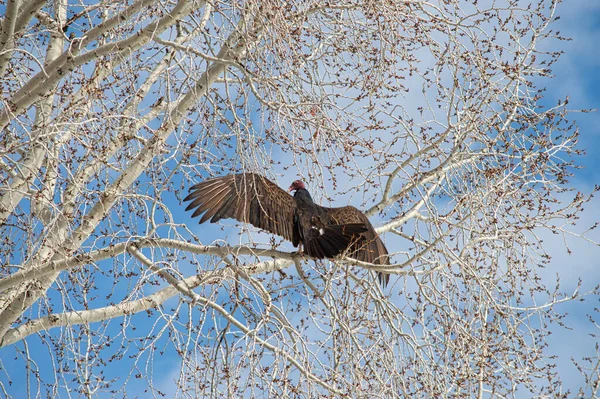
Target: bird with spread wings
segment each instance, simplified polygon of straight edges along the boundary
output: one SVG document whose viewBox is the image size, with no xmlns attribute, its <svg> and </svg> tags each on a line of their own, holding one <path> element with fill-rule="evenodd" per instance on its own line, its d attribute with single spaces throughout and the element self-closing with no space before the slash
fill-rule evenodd
<svg viewBox="0 0 600 399">
<path fill-rule="evenodd" d="M 201 216 L 199 223 L 209 221 L 215 223 L 222 219 L 232 218 L 244 223 L 249 223 L 259 228 L 287 239 L 296 247 L 300 247 L 308 255 L 315 258 L 332 258 L 342 253 L 361 261 L 379 265 L 390 265 L 388 251 L 365 214 L 353 206 L 333 208 L 325 207 L 315 204 L 302 181 L 298 180 L 293 182 L 288 191 L 295 191 L 293 196 L 263 176 L 253 173 L 240 173 L 205 180 L 191 187 L 190 193 L 183 201 L 191 201 L 185 211 L 195 209 L 192 217 Z M 390 275 L 379 271 L 378 276 L 382 286 L 387 285 Z"/>
</svg>

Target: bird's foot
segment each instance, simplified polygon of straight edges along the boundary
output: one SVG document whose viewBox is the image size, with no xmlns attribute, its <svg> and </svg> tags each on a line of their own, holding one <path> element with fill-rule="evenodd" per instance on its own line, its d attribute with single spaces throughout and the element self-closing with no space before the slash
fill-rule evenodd
<svg viewBox="0 0 600 399">
<path fill-rule="evenodd" d="M 299 250 L 297 251 L 291 252 L 291 254 L 293 257 L 298 256 L 305 257 L 306 254 L 305 253 L 303 250 Z"/>
</svg>

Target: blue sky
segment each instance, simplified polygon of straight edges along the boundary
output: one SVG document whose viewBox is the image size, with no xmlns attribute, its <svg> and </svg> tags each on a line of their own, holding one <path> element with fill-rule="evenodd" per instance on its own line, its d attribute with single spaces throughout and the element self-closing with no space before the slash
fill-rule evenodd
<svg viewBox="0 0 600 399">
<path fill-rule="evenodd" d="M 547 99 L 552 101 L 558 98 L 570 97 L 570 109 L 600 109 L 600 2 L 585 0 L 567 0 L 559 5 L 560 20 L 553 26 L 564 36 L 572 38 L 570 42 L 561 42 L 560 47 L 565 53 L 554 67 L 555 78 L 547 82 Z M 556 362 L 565 387 L 574 390 L 570 396 L 574 396 L 576 389 L 584 383 L 583 379 L 571 362 L 570 357 L 577 358 L 594 355 L 597 340 L 588 334 L 597 332 L 585 316 L 598 306 L 599 297 L 590 297 L 584 302 L 575 302 L 559 306 L 559 310 L 569 313 L 565 322 L 572 330 L 555 327 L 548 341 L 550 345 L 550 352 L 558 355 Z M 573 253 L 569 255 L 565 249 L 562 237 L 548 235 L 544 240 L 550 251 L 552 261 L 547 271 L 548 276 L 559 275 L 566 292 L 576 289 L 578 278 L 583 279 L 582 292 L 588 291 L 600 282 L 600 268 L 598 264 L 600 257 L 600 248 L 592 244 L 579 239 L 567 240 Z M 600 149 L 600 114 L 597 112 L 572 114 L 580 129 L 580 137 L 579 148 L 586 149 L 587 155 L 576 160 L 585 168 L 578 171 L 571 181 L 574 187 L 587 194 L 593 186 L 600 183 L 600 160 L 596 152 Z M 595 221 L 600 220 L 600 199 L 597 195 L 587 206 L 577 226 L 580 231 L 590 227 Z M 600 241 L 600 232 L 596 231 L 590 234 L 590 238 Z"/>
</svg>

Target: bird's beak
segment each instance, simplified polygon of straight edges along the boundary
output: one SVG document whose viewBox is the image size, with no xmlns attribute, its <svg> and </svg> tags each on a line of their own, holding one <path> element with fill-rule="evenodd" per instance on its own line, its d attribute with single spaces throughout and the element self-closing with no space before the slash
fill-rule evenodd
<svg viewBox="0 0 600 399">
<path fill-rule="evenodd" d="M 292 184 L 288 189 L 288 192 L 290 192 L 294 190 L 294 188 Z"/>
</svg>

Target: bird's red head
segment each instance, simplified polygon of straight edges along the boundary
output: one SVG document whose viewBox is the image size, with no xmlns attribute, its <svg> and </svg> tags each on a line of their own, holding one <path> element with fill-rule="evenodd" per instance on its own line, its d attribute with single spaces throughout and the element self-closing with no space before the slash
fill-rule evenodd
<svg viewBox="0 0 600 399">
<path fill-rule="evenodd" d="M 295 180 L 290 186 L 288 190 L 288 191 L 292 192 L 291 191 L 302 189 L 305 189 L 305 185 L 304 184 L 301 180 Z"/>
</svg>

